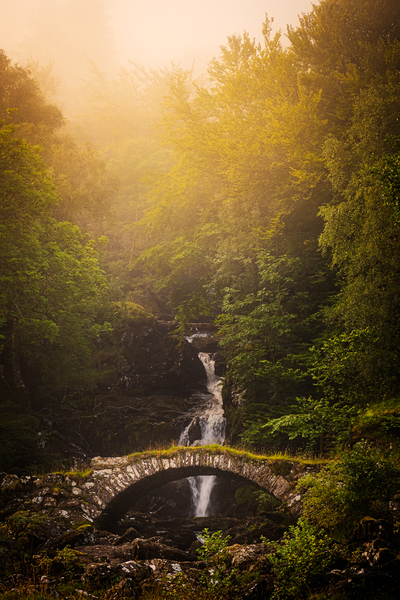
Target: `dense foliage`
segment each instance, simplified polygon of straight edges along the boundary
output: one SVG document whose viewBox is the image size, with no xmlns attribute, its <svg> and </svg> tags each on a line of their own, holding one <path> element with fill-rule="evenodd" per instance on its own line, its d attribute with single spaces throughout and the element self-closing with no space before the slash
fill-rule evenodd
<svg viewBox="0 0 400 600">
<path fill-rule="evenodd" d="M 47 151 L 51 154 L 51 144 L 62 121 L 61 112 L 45 102 L 38 86 L 31 78 L 28 71 L 12 65 L 3 55 L 0 73 L 3 91 L 12 90 L 4 100 L 11 112 L 0 124 L 0 284 L 1 293 L 0 326 L 2 358 L 2 436 L 1 461 L 4 469 L 20 468 L 39 459 L 41 441 L 37 413 L 44 410 L 57 410 L 68 387 L 77 389 L 92 385 L 93 377 L 90 366 L 95 341 L 101 332 L 109 329 L 105 310 L 107 284 L 99 264 L 94 242 L 73 223 L 55 218 L 67 197 L 59 194 L 61 186 L 56 169 L 50 169 L 44 158 L 46 153 L 42 148 L 27 141 L 30 137 L 48 140 Z M 64 188 L 68 179 L 64 176 Z"/>
<path fill-rule="evenodd" d="M 265 20 L 261 45 L 245 34 L 231 36 L 200 79 L 176 66 L 151 71 L 130 62 L 113 77 L 90 60 L 85 112 L 68 122 L 50 97 L 55 97 L 57 82 L 48 66 L 32 62 L 29 69 L 14 63 L 0 51 L 0 471 L 24 473 L 35 464 L 47 468 L 67 456 L 92 455 L 94 446 L 111 455 L 134 451 L 141 438 L 159 443 L 152 422 L 146 421 L 148 404 L 164 415 L 185 405 L 181 398 L 147 398 L 144 384 L 182 377 L 168 357 L 180 348 L 190 323 L 201 318 L 218 326 L 219 362 L 225 366 L 223 395 L 230 442 L 258 449 L 298 451 L 332 458 L 319 472 L 302 478 L 299 492 L 304 494 L 304 515 L 278 543 L 264 540 L 270 557 L 256 568 L 268 568 L 268 598 L 311 598 L 311 589 L 333 590 L 326 574 L 334 562 L 350 564 L 349 553 L 375 519 L 393 521 L 392 502 L 399 490 L 398 449 L 400 426 L 400 6 L 396 0 L 321 0 L 287 32 L 289 45 L 281 44 L 281 34 L 272 35 L 272 20 Z M 258 571 L 248 576 L 230 567 L 227 537 L 205 530 L 198 558 L 210 564 L 192 579 L 181 572 L 172 581 L 168 575 L 154 593 L 161 598 L 239 598 L 250 592 Z M 14 540 L 20 568 L 31 582 L 55 572 L 75 579 L 83 567 L 68 545 L 35 565 L 26 561 L 32 531 L 43 518 L 26 506 L 10 515 L 2 531 Z M 166 371 L 158 378 L 146 356 L 141 369 L 127 369 L 142 354 L 156 354 Z M 153 317 L 177 319 L 176 337 L 162 337 Z M 41 44 L 40 32 L 29 43 Z"/>
<path fill-rule="evenodd" d="M 232 37 L 209 66 L 207 82 L 193 82 L 190 72 L 174 71 L 164 113 L 164 140 L 175 152 L 177 164 L 157 181 L 149 198 L 150 206 L 133 230 L 137 238 L 133 274 L 138 278 L 136 293 L 153 307 L 176 314 L 183 324 L 198 317 L 219 314 L 221 345 L 227 362 L 226 389 L 232 401 L 232 440 L 238 435 L 256 447 L 289 445 L 320 451 L 336 442 L 345 443 L 365 433 L 365 414 L 380 402 L 394 412 L 399 389 L 398 292 L 398 114 L 400 46 L 396 3 L 352 0 L 324 0 L 287 32 L 291 45 L 284 49 L 278 35 L 272 36 L 270 20 L 264 23 L 264 45 L 259 45 L 246 34 Z M 398 421 L 394 418 L 386 430 L 395 434 Z"/>
<path fill-rule="evenodd" d="M 31 65 L 40 82 L 0 53 L 2 173 L 2 319 L 4 386 L 9 401 L 36 408 L 57 407 L 63 398 L 94 386 L 95 376 L 91 361 L 97 335 L 120 317 L 105 300 L 106 280 L 113 300 L 140 303 L 148 313 L 176 315 L 182 335 L 190 320 L 208 317 L 220 325 L 220 348 L 227 366 L 224 394 L 232 441 L 243 440 L 254 447 L 288 447 L 321 453 L 366 436 L 398 436 L 399 348 L 399 81 L 400 47 L 397 4 L 392 0 L 323 0 L 286 33 L 290 43 L 286 48 L 266 18 L 261 45 L 246 34 L 231 37 L 200 80 L 178 67 L 148 71 L 132 63 L 110 79 L 91 62 L 86 115 L 63 127 L 61 110 L 46 101 L 43 68 Z M 106 235 L 108 244 L 89 241 Z"/>
</svg>

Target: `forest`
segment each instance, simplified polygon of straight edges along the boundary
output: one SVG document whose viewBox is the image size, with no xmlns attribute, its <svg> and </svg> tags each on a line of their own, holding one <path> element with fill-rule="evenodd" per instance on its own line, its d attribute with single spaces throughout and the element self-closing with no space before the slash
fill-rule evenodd
<svg viewBox="0 0 400 600">
<path fill-rule="evenodd" d="M 170 324 L 160 365 L 168 354 L 179 353 L 193 324 L 206 323 L 215 328 L 223 379 L 222 393 L 227 424 L 227 445 L 253 452 L 323 460 L 330 466 L 309 485 L 305 511 L 310 527 L 322 528 L 337 541 L 349 538 L 359 519 L 367 516 L 390 519 L 386 509 L 399 491 L 400 443 L 400 5 L 394 0 L 320 0 L 296 27 L 288 26 L 286 46 L 266 15 L 262 45 L 246 35 L 231 35 L 201 77 L 176 65 L 150 70 L 133 63 L 108 77 L 92 63 L 84 110 L 78 120 L 67 117 L 53 97 L 58 82 L 47 65 L 20 66 L 0 50 L 0 437 L 0 471 L 22 476 L 35 470 L 67 468 L 97 454 L 115 457 L 176 441 L 171 434 L 153 440 L 143 420 L 132 421 L 133 401 L 159 402 L 161 386 L 138 374 L 129 391 L 121 391 L 121 379 L 129 359 L 124 333 L 129 328 L 135 341 L 156 334 L 158 323 Z M 281 570 L 281 581 L 272 598 L 299 598 L 311 592 L 308 586 L 290 589 Z M 331 598 L 368 598 L 359 591 L 354 595 L 335 595 Z M 370 496 L 362 497 L 363 473 Z M 236 598 L 232 592 L 221 592 L 220 598 Z M 311 536 L 310 531 L 300 527 L 296 533 Z M 395 598 L 388 589 L 379 598 Z"/>
</svg>

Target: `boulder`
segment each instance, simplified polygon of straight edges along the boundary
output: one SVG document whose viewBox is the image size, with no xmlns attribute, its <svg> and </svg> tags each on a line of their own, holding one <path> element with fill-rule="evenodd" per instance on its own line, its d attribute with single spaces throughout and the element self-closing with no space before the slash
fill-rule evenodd
<svg viewBox="0 0 400 600">
<path fill-rule="evenodd" d="M 77 545 L 82 545 L 92 543 L 94 543 L 94 531 L 92 526 L 86 525 L 74 530 L 70 530 L 54 538 L 48 538 L 43 547 L 48 550 L 61 550 L 67 546 L 74 548 Z"/>
<path fill-rule="evenodd" d="M 264 519 L 260 517 L 256 517 L 245 521 L 235 528 L 229 531 L 231 538 L 231 542 L 237 544 L 252 544 L 259 543 L 262 536 L 272 541 L 276 541 L 282 538 L 287 529 L 284 525 L 279 525 L 267 519 Z"/>
<path fill-rule="evenodd" d="M 138 328 L 133 327 L 125 329 L 120 337 L 125 361 L 121 366 L 120 372 L 117 376 L 116 384 L 121 390 L 142 389 L 149 391 L 160 390 L 178 392 L 189 388 L 197 381 L 205 378 L 205 372 L 204 367 L 197 355 L 195 348 L 188 342 L 172 335 L 165 334 L 154 327 L 145 326 Z"/>
<path fill-rule="evenodd" d="M 240 571 L 251 571 L 256 570 L 265 573 L 269 573 L 271 570 L 271 564 L 265 556 L 265 546 L 261 544 L 243 545 L 235 544 L 228 547 L 227 552 L 230 558 L 230 564 L 232 568 L 236 568 Z"/>
<path fill-rule="evenodd" d="M 92 558 L 92 563 L 106 563 L 114 568 L 123 563 L 134 560 L 136 552 L 135 546 L 128 544 L 117 546 L 94 544 L 96 545 L 82 546 L 76 546 L 75 550 L 79 552 Z"/>
<path fill-rule="evenodd" d="M 9 522 L 9 528 L 11 528 L 13 533 L 17 537 L 19 542 L 31 548 L 36 548 L 41 545 L 58 539 L 69 532 L 68 528 L 62 525 L 56 521 L 46 517 L 40 513 L 25 511 L 19 511 L 10 517 Z"/>
<path fill-rule="evenodd" d="M 141 537 L 137 530 L 132 527 L 130 527 L 124 534 L 120 536 L 114 541 L 113 545 L 119 546 L 133 541 L 134 540 Z"/>
<path fill-rule="evenodd" d="M 186 552 L 179 549 L 164 545 L 157 540 L 147 539 L 149 540 L 137 539 L 132 544 L 134 556 L 136 560 L 149 560 L 158 558 L 175 561 L 193 561 L 193 556 Z"/>
<path fill-rule="evenodd" d="M 111 566 L 108 562 L 100 562 L 96 563 L 90 563 L 86 566 L 85 571 L 85 579 L 88 579 L 89 581 L 104 582 L 109 581 L 115 572 Z"/>
<path fill-rule="evenodd" d="M 103 596 L 103 600 L 122 600 L 131 599 L 137 595 L 137 587 L 132 579 L 127 578 L 121 581 L 108 590 Z"/>
<path fill-rule="evenodd" d="M 203 337 L 193 337 L 190 342 L 193 347 L 198 352 L 203 352 L 207 353 L 212 354 L 216 353 L 218 349 L 218 344 L 221 339 L 217 336 L 210 336 Z"/>
<path fill-rule="evenodd" d="M 372 517 L 366 516 L 360 522 L 352 537 L 352 541 L 363 542 L 367 542 L 378 538 L 387 540 L 392 538 L 393 534 L 393 525 L 388 521 L 381 519 L 376 519 Z"/>
<path fill-rule="evenodd" d="M 151 576 L 153 572 L 149 565 L 132 560 L 128 561 L 122 562 L 117 566 L 117 571 L 121 576 L 130 578 L 137 583 Z"/>
<path fill-rule="evenodd" d="M 191 445 L 197 440 L 201 440 L 202 436 L 202 433 L 200 425 L 200 421 L 199 417 L 195 417 L 190 424 L 188 430 L 189 445 Z"/>
<path fill-rule="evenodd" d="M 380 537 L 375 540 L 364 544 L 365 550 L 363 553 L 363 557 L 367 560 L 370 566 L 378 565 L 382 565 L 396 559 L 396 554 L 391 550 L 387 546 L 386 540 L 381 539 Z"/>
</svg>

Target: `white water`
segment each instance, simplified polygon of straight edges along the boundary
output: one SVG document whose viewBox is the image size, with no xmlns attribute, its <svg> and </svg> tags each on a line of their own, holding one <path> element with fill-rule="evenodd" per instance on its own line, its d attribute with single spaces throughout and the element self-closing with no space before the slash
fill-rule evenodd
<svg viewBox="0 0 400 600">
<path fill-rule="evenodd" d="M 226 422 L 223 409 L 221 392 L 219 384 L 221 380 L 215 374 L 215 362 L 209 354 L 205 353 L 199 353 L 199 357 L 205 368 L 207 376 L 207 389 L 210 395 L 210 401 L 203 414 L 197 415 L 181 434 L 179 441 L 179 445 L 187 446 L 192 445 L 194 446 L 212 444 L 223 444 L 225 440 L 225 434 Z M 194 517 L 207 516 L 209 511 L 211 493 L 215 480 L 215 476 L 198 476 L 188 478 L 191 487 L 194 512 Z M 201 437 L 195 440 L 191 443 L 189 438 L 191 426 L 193 427 L 195 420 L 200 430 Z"/>
</svg>

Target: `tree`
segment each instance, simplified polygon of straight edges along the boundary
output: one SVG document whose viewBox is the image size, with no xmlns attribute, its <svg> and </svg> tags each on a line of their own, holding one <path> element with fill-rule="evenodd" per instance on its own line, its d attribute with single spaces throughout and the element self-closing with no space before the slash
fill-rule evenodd
<svg viewBox="0 0 400 600">
<path fill-rule="evenodd" d="M 324 113 L 333 127 L 342 126 L 348 122 L 352 113 L 352 97 L 357 96 L 362 89 L 380 78 L 397 80 L 400 61 L 400 7 L 395 0 L 323 0 L 309 13 L 301 15 L 299 28 L 288 27 L 288 35 L 294 57 L 299 69 L 300 81 L 308 90 L 321 91 Z"/>
<path fill-rule="evenodd" d="M 43 124 L 52 129 L 58 129 L 64 122 L 63 116 L 59 108 L 54 105 L 47 103 L 40 90 L 39 86 L 30 75 L 29 69 L 17 65 L 13 65 L 11 61 L 1 49 L 0 52 L 0 119 L 11 119 L 13 123 L 23 123 L 27 122 L 37 124 Z"/>
<path fill-rule="evenodd" d="M 285 257 L 275 258 L 268 253 L 259 253 L 257 264 L 260 280 L 257 292 L 243 293 L 240 289 L 227 288 L 222 308 L 223 312 L 219 320 L 220 324 L 221 345 L 225 349 L 230 375 L 248 399 L 255 401 L 261 390 L 269 399 L 263 398 L 263 403 L 284 404 L 287 393 L 287 383 L 291 380 L 290 371 L 285 371 L 281 361 L 289 354 L 294 353 L 301 339 L 296 332 L 296 325 L 307 310 L 307 294 L 296 289 L 296 271 L 301 269 L 298 260 Z"/>
<path fill-rule="evenodd" d="M 387 162 L 387 152 L 390 146 L 389 134 L 398 132 L 398 85 L 392 86 L 374 86 L 362 93 L 355 106 L 353 123 L 344 142 L 331 138 L 326 143 L 326 154 L 331 180 L 338 197 L 338 202 L 321 210 L 326 225 L 320 241 L 323 249 L 331 251 L 333 264 L 338 270 L 341 280 L 341 291 L 328 313 L 330 319 L 337 323 L 347 334 L 353 330 L 369 330 L 369 351 L 364 354 L 364 380 L 369 388 L 384 393 L 397 393 L 399 383 L 398 374 L 399 347 L 398 326 L 400 316 L 398 263 L 399 257 L 398 224 L 393 217 L 393 207 L 386 202 L 382 169 Z"/>
<path fill-rule="evenodd" d="M 0 131 L 0 163 L 1 235 L 0 239 L 1 303 L 0 322 L 4 342 L 3 353 L 14 392 L 24 408 L 29 402 L 29 395 L 24 376 L 35 379 L 41 389 L 41 401 L 72 381 L 82 380 L 83 371 L 90 353 L 90 345 L 104 325 L 97 318 L 99 303 L 106 284 L 98 265 L 93 244 L 87 241 L 77 228 L 68 223 L 57 223 L 51 216 L 51 208 L 58 202 L 54 186 L 38 150 L 15 137 L 15 127 L 3 125 Z M 56 383 L 52 380 L 50 373 L 58 372 Z"/>
<path fill-rule="evenodd" d="M 164 140 L 176 153 L 178 162 L 167 175 L 160 177 L 150 197 L 151 206 L 136 228 L 138 243 L 145 251 L 142 256 L 148 269 L 152 269 L 150 248 L 181 239 L 201 246 L 209 276 L 204 278 L 203 298 L 211 289 L 220 303 L 224 287 L 229 287 L 238 272 L 231 272 L 235 254 L 244 258 L 235 263 L 242 276 L 246 261 L 252 261 L 261 249 L 272 250 L 278 257 L 289 247 L 284 231 L 286 221 L 296 212 L 297 240 L 290 246 L 305 249 L 304 238 L 312 237 L 316 247 L 316 199 L 311 197 L 322 176 L 322 162 L 320 155 L 323 137 L 319 112 L 319 94 L 305 93 L 297 86 L 296 71 L 289 53 L 281 47 L 279 36 L 270 39 L 271 24 L 267 20 L 264 27 L 265 40 L 263 49 L 247 36 L 232 36 L 221 52 L 221 58 L 210 63 L 208 85 L 199 85 L 192 81 L 191 73 L 176 69 L 171 78 L 164 123 Z M 303 210 L 308 202 L 314 206 L 311 210 Z M 171 285 L 180 285 L 172 279 Z"/>
</svg>

